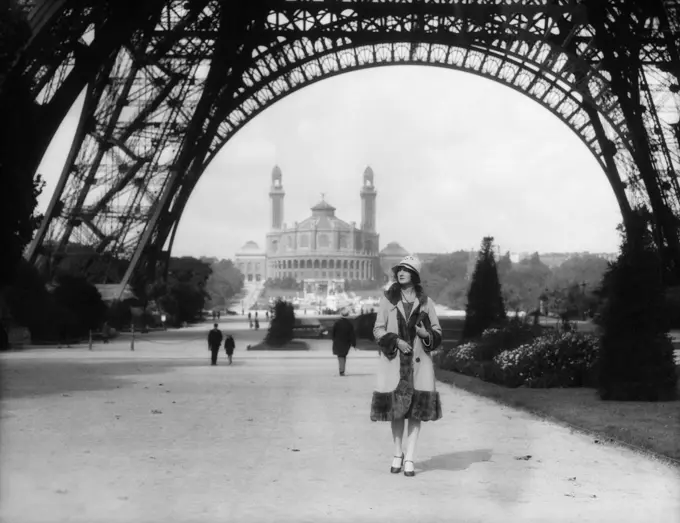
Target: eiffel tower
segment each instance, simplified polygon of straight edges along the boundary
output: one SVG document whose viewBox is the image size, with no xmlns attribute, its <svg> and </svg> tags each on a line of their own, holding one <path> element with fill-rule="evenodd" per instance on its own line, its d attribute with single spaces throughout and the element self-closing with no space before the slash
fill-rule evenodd
<svg viewBox="0 0 680 523">
<path fill-rule="evenodd" d="M 8 72 L 0 77 L 0 103 L 20 104 L 33 128 L 31 143 L 16 144 L 22 158 L 6 158 L 5 165 L 21 165 L 22 174 L 33 177 L 46 148 L 75 99 L 85 89 L 85 99 L 76 134 L 48 209 L 26 257 L 35 264 L 61 259 L 70 243 L 89 246 L 97 256 L 130 261 L 120 283 L 126 285 L 136 274 L 150 279 L 169 256 L 180 217 L 202 173 L 228 140 L 253 117 L 283 97 L 311 83 L 344 72 L 391 64 L 414 64 L 446 67 L 483 76 L 527 95 L 563 121 L 579 137 L 597 159 L 614 192 L 625 223 L 638 205 L 648 210 L 668 272 L 680 279 L 680 215 L 678 95 L 680 89 L 679 4 L 669 0 L 344 0 L 15 0 L 15 8 L 23 12 L 21 51 Z"/>
</svg>

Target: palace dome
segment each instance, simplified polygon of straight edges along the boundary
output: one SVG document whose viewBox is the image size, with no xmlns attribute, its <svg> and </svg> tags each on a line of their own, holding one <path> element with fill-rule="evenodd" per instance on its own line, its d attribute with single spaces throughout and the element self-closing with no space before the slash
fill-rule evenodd
<svg viewBox="0 0 680 523">
<path fill-rule="evenodd" d="M 353 226 L 335 216 L 335 212 L 336 208 L 324 200 L 322 200 L 311 208 L 312 216 L 307 218 L 298 224 L 298 228 L 302 230 L 315 228 L 319 230 L 342 230 L 351 231 Z"/>
<path fill-rule="evenodd" d="M 249 241 L 245 243 L 241 249 L 241 251 L 246 252 L 258 251 L 259 252 L 261 250 L 257 243 L 253 241 Z"/>
<path fill-rule="evenodd" d="M 385 256 L 394 256 L 392 257 L 401 256 L 406 256 L 410 254 L 407 250 L 402 247 L 398 242 L 389 242 L 387 246 L 380 251 L 380 255 Z"/>
</svg>

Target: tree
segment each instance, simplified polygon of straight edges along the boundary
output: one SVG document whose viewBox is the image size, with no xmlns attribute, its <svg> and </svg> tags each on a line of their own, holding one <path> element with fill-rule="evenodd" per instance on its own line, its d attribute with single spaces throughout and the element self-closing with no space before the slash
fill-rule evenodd
<svg viewBox="0 0 680 523">
<path fill-rule="evenodd" d="M 168 281 L 175 280 L 181 282 L 190 283 L 199 286 L 204 287 L 212 271 L 210 264 L 193 257 L 187 256 L 182 257 L 174 257 L 170 258 L 168 270 Z"/>
<path fill-rule="evenodd" d="M 479 252 L 468 293 L 465 322 L 463 329 L 463 339 L 468 339 L 481 335 L 484 330 L 505 320 L 506 314 L 495 259 L 493 247 L 493 237 L 484 237 Z"/>
<path fill-rule="evenodd" d="M 599 365 L 598 393 L 601 399 L 623 401 L 666 401 L 676 398 L 677 375 L 673 359 L 673 347 L 668 333 L 669 325 L 669 315 L 665 300 L 663 277 L 663 264 L 649 230 L 646 218 L 639 211 L 631 220 L 623 237 L 618 260 L 610 265 L 603 279 L 602 292 L 605 299 L 599 322 L 603 329 Z"/>
<path fill-rule="evenodd" d="M 227 306 L 230 299 L 239 293 L 243 287 L 244 276 L 231 260 L 221 260 L 212 263 L 211 268 L 212 272 L 208 278 L 206 285 L 206 291 L 210 297 L 210 301 L 213 306 Z M 201 261 L 207 261 L 202 258 Z"/>
<path fill-rule="evenodd" d="M 201 318 L 203 309 L 205 304 L 206 295 L 204 291 L 192 283 L 185 281 L 175 281 L 168 284 L 166 288 L 160 292 L 157 301 L 162 310 L 169 315 L 168 322 L 174 326 L 178 326 L 185 322 L 193 322 Z"/>
<path fill-rule="evenodd" d="M 24 250 L 30 241 L 42 218 L 34 212 L 38 197 L 44 185 L 40 176 L 33 178 L 35 158 L 30 153 L 30 146 L 35 140 L 34 102 L 30 95 L 30 90 L 23 79 L 17 75 L 6 74 L 16 62 L 25 43 L 32 32 L 19 7 L 10 2 L 10 6 L 3 8 L 3 16 L 0 16 L 0 112 L 3 128 L 7 131 L 0 142 L 0 244 L 2 248 L 0 259 L 0 290 L 14 280 Z"/>
<path fill-rule="evenodd" d="M 69 334 L 75 336 L 85 336 L 89 330 L 98 330 L 106 318 L 108 309 L 96 287 L 90 283 L 83 277 L 68 275 L 64 275 L 58 278 L 58 285 L 53 292 L 55 302 L 67 318 L 71 332 Z"/>
<path fill-rule="evenodd" d="M 295 323 L 295 316 L 294 309 L 292 304 L 279 298 L 275 303 L 273 312 L 268 331 L 265 341 L 269 346 L 280 347 L 293 340 L 293 330 Z"/>
<path fill-rule="evenodd" d="M 14 279 L 11 284 L 5 287 L 4 295 L 8 310 L 15 321 L 19 324 L 29 329 L 33 341 L 56 341 L 59 333 L 59 323 L 61 316 L 55 302 L 53 295 L 47 290 L 45 281 L 36 268 L 27 261 L 22 259 L 17 266 Z"/>
<path fill-rule="evenodd" d="M 466 277 L 470 254 L 466 251 L 457 251 L 450 253 L 439 255 L 429 262 L 424 264 L 421 273 L 421 281 L 426 294 L 439 304 L 456 309 L 461 309 L 465 307 L 468 283 Z"/>
<path fill-rule="evenodd" d="M 503 282 L 506 276 L 509 274 L 513 267 L 513 263 L 510 256 L 510 252 L 508 250 L 499 260 L 497 265 L 497 269 L 500 281 Z"/>
</svg>

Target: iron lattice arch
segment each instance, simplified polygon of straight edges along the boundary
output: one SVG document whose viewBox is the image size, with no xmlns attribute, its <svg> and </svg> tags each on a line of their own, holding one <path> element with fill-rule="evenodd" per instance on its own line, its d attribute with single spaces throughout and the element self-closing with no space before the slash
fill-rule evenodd
<svg viewBox="0 0 680 523">
<path fill-rule="evenodd" d="M 147 2 L 61 0 L 25 2 L 33 35 L 15 69 L 15 77 L 26 84 L 44 122 L 35 146 L 40 159 L 62 117 L 84 87 L 86 95 L 78 129 L 59 183 L 28 256 L 35 262 L 48 255 L 59 258 L 70 242 L 87 245 L 96 252 L 131 261 L 122 283 L 126 283 L 136 269 L 154 267 L 162 255 L 169 252 L 180 217 L 200 176 L 224 144 L 253 117 L 288 94 L 325 78 L 364 68 L 395 64 L 431 65 L 469 72 L 501 83 L 527 95 L 561 119 L 593 153 L 608 178 L 625 219 L 633 207 L 643 204 L 653 213 L 658 238 L 670 265 L 680 258 L 677 218 L 680 214 L 678 122 L 678 17 L 674 2 L 655 0 L 640 2 L 612 0 L 540 0 L 392 1 L 276 0 L 249 2 L 151 0 Z"/>
</svg>

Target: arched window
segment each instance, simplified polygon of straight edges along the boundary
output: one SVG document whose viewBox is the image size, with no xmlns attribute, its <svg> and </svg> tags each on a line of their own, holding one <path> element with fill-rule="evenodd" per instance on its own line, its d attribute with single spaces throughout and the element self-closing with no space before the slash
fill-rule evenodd
<svg viewBox="0 0 680 523">
<path fill-rule="evenodd" d="M 303 234 L 299 236 L 299 246 L 301 247 L 308 248 L 309 246 L 309 235 L 307 234 Z"/>
<path fill-rule="evenodd" d="M 320 262 L 317 258 L 315 261 L 314 259 L 314 268 L 316 269 L 320 268 Z"/>
<path fill-rule="evenodd" d="M 334 260 L 331 259 L 329 262 L 329 268 L 333 269 L 334 267 Z"/>
<path fill-rule="evenodd" d="M 346 234 L 342 234 L 340 235 L 339 244 L 339 248 L 342 249 L 347 249 L 348 247 L 348 238 Z"/>
</svg>

